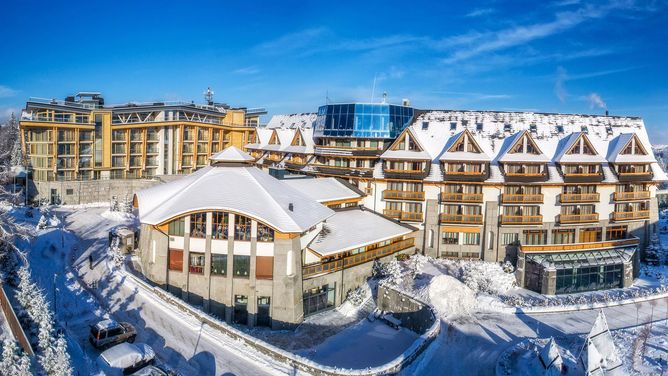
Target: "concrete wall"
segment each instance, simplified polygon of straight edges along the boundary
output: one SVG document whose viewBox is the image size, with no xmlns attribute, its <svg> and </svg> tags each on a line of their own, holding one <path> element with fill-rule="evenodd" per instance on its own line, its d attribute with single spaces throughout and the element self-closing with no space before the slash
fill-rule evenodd
<svg viewBox="0 0 668 376">
<path fill-rule="evenodd" d="M 377 306 L 381 311 L 388 312 L 401 321 L 401 325 L 420 334 L 424 334 L 433 324 L 436 318 L 431 309 L 428 305 L 418 301 L 413 298 L 387 286 L 381 285 L 378 288 L 377 301 Z"/>
<path fill-rule="evenodd" d="M 45 199 L 51 201 L 53 189 L 60 204 L 84 204 L 89 203 L 110 201 L 114 195 L 119 201 L 132 200 L 133 195 L 138 191 L 162 183 L 164 180 L 154 179 L 115 179 L 113 180 L 66 181 L 43 182 L 30 180 L 28 184 L 30 185 L 30 196 L 35 200 Z"/>
</svg>

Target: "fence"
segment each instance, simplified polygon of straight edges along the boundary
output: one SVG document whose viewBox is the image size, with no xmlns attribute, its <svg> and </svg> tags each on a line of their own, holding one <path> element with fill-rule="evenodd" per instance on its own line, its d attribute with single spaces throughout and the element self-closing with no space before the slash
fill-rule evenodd
<svg viewBox="0 0 668 376">
<path fill-rule="evenodd" d="M 23 351 L 30 356 L 34 356 L 33 350 L 22 327 L 21 326 L 8 298 L 4 289 L 4 286 L 0 284 L 0 305 L 7 321 L 11 331 L 14 337 L 19 343 L 23 349 Z"/>
</svg>

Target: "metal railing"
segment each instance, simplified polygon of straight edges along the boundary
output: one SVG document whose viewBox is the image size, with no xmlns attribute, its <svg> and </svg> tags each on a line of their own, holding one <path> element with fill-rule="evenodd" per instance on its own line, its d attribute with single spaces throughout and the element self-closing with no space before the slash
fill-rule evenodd
<svg viewBox="0 0 668 376">
<path fill-rule="evenodd" d="M 304 279 L 333 272 L 387 256 L 414 246 L 414 238 L 408 238 L 382 247 L 345 257 L 341 259 L 320 263 L 313 265 L 309 265 L 302 267 L 302 274 Z"/>
</svg>

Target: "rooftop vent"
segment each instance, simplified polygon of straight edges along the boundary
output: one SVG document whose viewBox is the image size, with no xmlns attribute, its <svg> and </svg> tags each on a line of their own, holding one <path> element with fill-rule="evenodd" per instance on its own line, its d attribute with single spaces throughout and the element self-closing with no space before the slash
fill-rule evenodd
<svg viewBox="0 0 668 376">
<path fill-rule="evenodd" d="M 481 122 L 477 123 L 476 124 L 476 130 L 479 131 L 483 131 L 483 123 Z"/>
<path fill-rule="evenodd" d="M 530 132 L 533 133 L 537 133 L 537 128 L 536 124 L 530 124 Z"/>
<path fill-rule="evenodd" d="M 423 121 L 422 124 L 422 130 L 428 130 L 429 126 L 429 122 L 427 121 Z"/>
<path fill-rule="evenodd" d="M 557 125 L 556 128 L 557 132 L 561 134 L 565 133 L 564 132 L 564 128 L 563 125 Z"/>
<path fill-rule="evenodd" d="M 454 131 L 455 130 L 456 130 L 457 123 L 455 122 L 451 122 L 450 125 L 450 130 Z"/>
<path fill-rule="evenodd" d="M 608 124 L 607 126 L 606 124 L 606 131 L 608 135 L 613 135 L 613 131 L 612 126 Z"/>
<path fill-rule="evenodd" d="M 586 125 L 582 125 L 581 127 L 581 131 L 586 134 L 588 134 L 588 127 Z"/>
<path fill-rule="evenodd" d="M 512 128 L 511 124 L 506 124 L 508 123 L 504 124 L 504 132 L 512 132 Z"/>
<path fill-rule="evenodd" d="M 289 203 L 288 208 L 288 210 L 292 212 L 294 211 L 294 207 L 293 203 Z"/>
</svg>

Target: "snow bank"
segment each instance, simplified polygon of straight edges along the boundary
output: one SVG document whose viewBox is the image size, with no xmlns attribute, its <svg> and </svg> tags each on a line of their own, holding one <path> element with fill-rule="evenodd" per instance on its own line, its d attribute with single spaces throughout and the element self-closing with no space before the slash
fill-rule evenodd
<svg viewBox="0 0 668 376">
<path fill-rule="evenodd" d="M 113 221 L 122 222 L 130 221 L 134 220 L 135 216 L 131 213 L 116 211 L 112 211 L 108 210 L 102 213 L 101 212 L 101 216 L 105 218 Z"/>
<path fill-rule="evenodd" d="M 483 292 L 495 295 L 504 293 L 516 287 L 516 280 L 513 274 L 504 272 L 502 266 L 497 263 L 483 262 L 481 261 L 465 262 L 461 267 L 461 280 L 470 288 L 476 292 Z"/>
<path fill-rule="evenodd" d="M 434 277 L 429 285 L 428 291 L 429 299 L 434 308 L 440 315 L 445 317 L 450 316 L 466 315 L 470 314 L 475 310 L 476 304 L 476 297 L 473 290 L 452 276 L 444 275 L 439 275 Z"/>
</svg>

